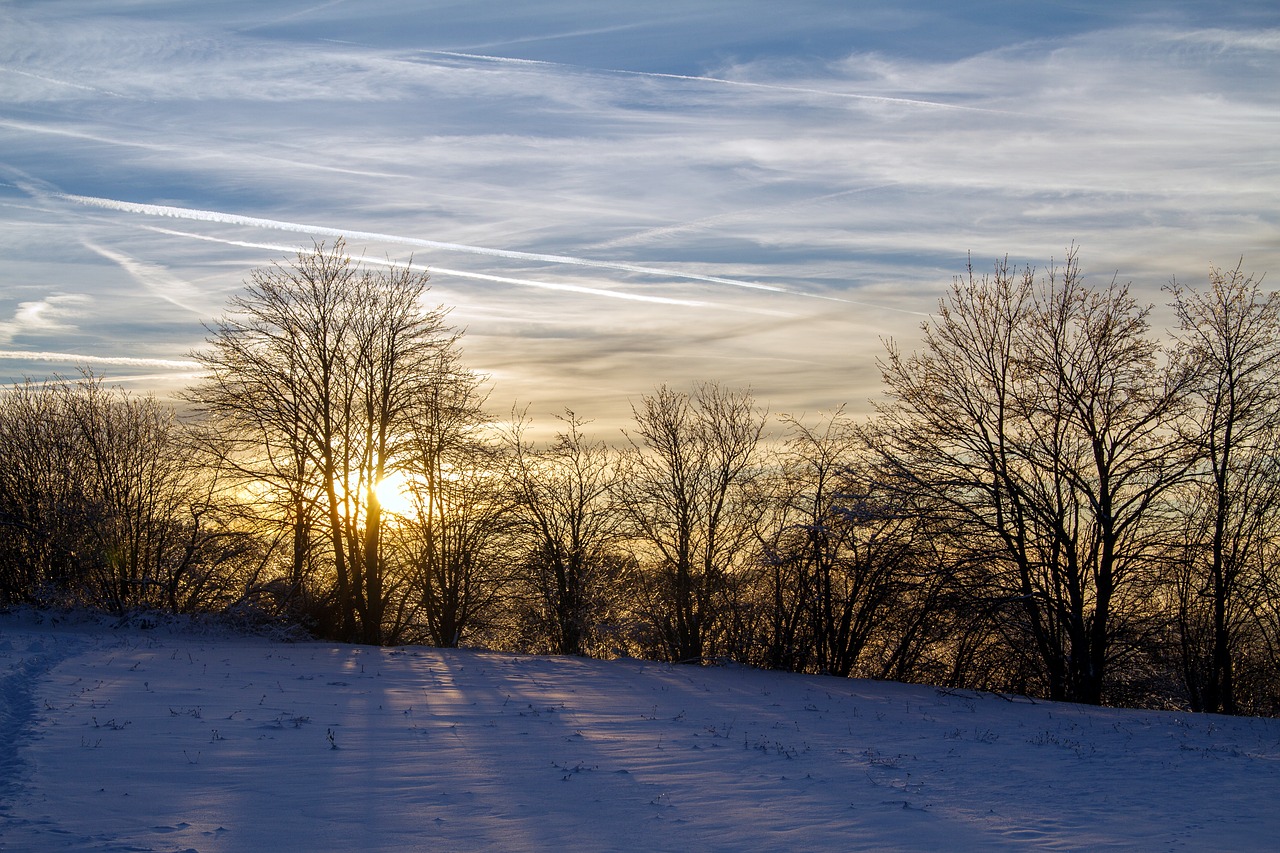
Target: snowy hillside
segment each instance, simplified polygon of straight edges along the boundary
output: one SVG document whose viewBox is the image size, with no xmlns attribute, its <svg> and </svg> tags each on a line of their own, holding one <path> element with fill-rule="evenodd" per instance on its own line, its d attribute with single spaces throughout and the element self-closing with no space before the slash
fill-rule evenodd
<svg viewBox="0 0 1280 853">
<path fill-rule="evenodd" d="M 692 668 L 629 660 L 606 662 L 416 648 L 386 649 L 272 642 L 187 629 L 112 628 L 99 622 L 9 614 L 0 625 L 0 849 L 129 851 L 384 850 L 1215 850 L 1273 850 L 1280 832 L 1280 721 L 1078 707 L 916 686 L 758 672 L 739 668 Z"/>
</svg>

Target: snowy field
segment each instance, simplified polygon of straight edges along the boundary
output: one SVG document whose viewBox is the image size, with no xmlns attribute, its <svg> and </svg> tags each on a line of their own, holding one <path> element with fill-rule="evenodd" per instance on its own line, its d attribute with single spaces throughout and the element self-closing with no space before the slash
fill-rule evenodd
<svg viewBox="0 0 1280 853">
<path fill-rule="evenodd" d="M 314 643 L 285 644 L 193 627 L 116 627 L 100 620 L 0 614 L 0 849 L 125 851 L 810 850 L 1270 850 L 1280 841 L 1280 721 L 1082 707 L 918 686 L 622 660 L 609 662 L 416 648 L 382 649 Z"/>
</svg>

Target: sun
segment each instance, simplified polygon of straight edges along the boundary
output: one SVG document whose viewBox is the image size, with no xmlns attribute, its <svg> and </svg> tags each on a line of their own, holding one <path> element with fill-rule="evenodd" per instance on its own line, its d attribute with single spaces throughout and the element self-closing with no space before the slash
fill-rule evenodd
<svg viewBox="0 0 1280 853">
<path fill-rule="evenodd" d="M 385 476 L 375 489 L 379 503 L 385 513 L 402 517 L 409 517 L 414 513 L 413 485 L 407 476 L 402 471 L 392 471 Z"/>
</svg>

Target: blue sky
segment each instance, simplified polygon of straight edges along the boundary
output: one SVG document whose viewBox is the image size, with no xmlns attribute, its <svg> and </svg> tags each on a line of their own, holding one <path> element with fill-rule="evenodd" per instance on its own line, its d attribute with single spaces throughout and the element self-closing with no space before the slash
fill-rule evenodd
<svg viewBox="0 0 1280 853">
<path fill-rule="evenodd" d="M 141 2 L 137 0 L 0 1 L 0 380 L 74 371 L 74 356 L 134 389 L 169 394 L 192 378 L 185 359 L 250 271 L 314 240 L 345 233 L 354 252 L 429 267 L 437 301 L 454 307 L 470 367 L 493 375 L 493 408 L 528 404 L 538 417 L 568 406 L 609 426 L 624 420 L 629 402 L 663 382 L 682 388 L 703 379 L 750 387 L 775 411 L 814 412 L 843 403 L 860 412 L 879 389 L 875 360 L 887 335 L 908 344 L 969 252 L 981 269 L 1001 255 L 1042 266 L 1077 243 L 1086 273 L 1130 281 L 1142 300 L 1162 304 L 1164 283 L 1202 281 L 1210 263 L 1280 274 L 1280 12 L 1273 3 L 601 2 Z"/>
</svg>

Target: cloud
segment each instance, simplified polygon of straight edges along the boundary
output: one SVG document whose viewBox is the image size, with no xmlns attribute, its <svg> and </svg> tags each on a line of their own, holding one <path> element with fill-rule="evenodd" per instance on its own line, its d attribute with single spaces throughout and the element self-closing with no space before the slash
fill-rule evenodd
<svg viewBox="0 0 1280 853">
<path fill-rule="evenodd" d="M 47 337 L 72 333 L 78 329 L 74 321 L 85 317 L 94 300 L 87 294 L 53 294 L 39 300 L 20 302 L 11 320 L 0 322 L 0 341 L 11 343 L 16 337 Z"/>
<path fill-rule="evenodd" d="M 190 350 L 203 336 L 194 316 L 240 286 L 247 270 L 317 239 L 344 235 L 354 253 L 429 267 L 438 297 L 455 305 L 472 366 L 498 368 L 500 393 L 555 410 L 564 399 L 591 417 L 626 416 L 626 393 L 689 377 L 743 381 L 767 390 L 776 409 L 862 403 L 879 389 L 874 363 L 885 335 L 912 345 L 918 324 L 970 253 L 980 268 L 997 256 L 1042 265 L 1075 240 L 1085 267 L 1134 280 L 1137 297 L 1157 303 L 1169 277 L 1195 281 L 1209 263 L 1244 257 L 1249 270 L 1280 270 L 1280 167 L 1273 152 L 1280 113 L 1280 14 L 1266 4 L 1053 4 L 1023 11 L 922 2 L 795 7 L 754 0 L 730 6 L 659 1 L 644 7 L 568 2 L 447 4 L 424 17 L 399 0 L 215 7 L 72 0 L 58 4 L 0 4 L 0 57 L 0 99 L 12 107 L 0 123 L 0 161 L 13 186 L 0 185 L 0 249 L 12 276 L 35 289 L 3 292 L 11 305 L 74 289 L 95 297 L 93 317 L 42 313 L 68 328 L 41 332 L 41 349 L 132 355 L 141 342 L 157 354 Z"/>
</svg>

